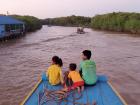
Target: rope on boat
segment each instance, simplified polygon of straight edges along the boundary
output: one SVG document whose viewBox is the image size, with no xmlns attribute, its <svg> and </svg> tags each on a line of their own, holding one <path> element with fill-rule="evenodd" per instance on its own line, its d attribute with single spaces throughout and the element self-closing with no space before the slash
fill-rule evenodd
<svg viewBox="0 0 140 105">
<path fill-rule="evenodd" d="M 47 90 L 43 91 L 45 92 L 43 96 L 41 101 L 44 103 L 44 102 L 48 103 L 46 102 L 54 101 L 56 103 L 61 103 L 62 101 L 67 102 L 72 102 L 73 104 L 73 100 L 72 101 L 67 99 L 67 95 L 68 97 L 71 93 L 72 92 L 58 91 L 52 91 Z M 81 96 L 77 97 L 75 97 L 75 101 L 76 100 L 80 99 Z M 72 94 L 73 96 L 74 98 L 74 94 Z M 78 104 L 76 103 L 74 103 L 74 104 Z M 42 105 L 41 103 L 40 105 Z M 79 103 L 79 105 L 80 105 L 80 104 Z"/>
<path fill-rule="evenodd" d="M 86 98 L 87 98 L 86 102 L 87 100 L 86 104 L 81 103 L 79 102 L 75 102 L 77 101 L 83 97 L 83 95 L 81 92 L 79 95 L 76 89 L 69 91 L 60 90 L 56 91 L 58 90 L 52 90 L 54 89 L 50 90 L 46 89 L 48 88 L 48 83 L 44 83 L 43 86 L 43 91 L 41 92 L 39 92 L 38 97 L 38 105 L 52 105 L 50 104 L 55 105 L 53 104 L 57 105 L 61 105 L 63 101 L 63 105 L 67 105 L 69 103 L 74 104 L 72 105 L 97 105 L 96 101 L 95 100 L 91 103 L 93 104 L 90 104 L 88 97 L 87 90 L 85 90 L 86 92 Z M 70 99 L 68 98 L 71 94 L 72 98 Z M 66 104 L 64 104 L 65 102 Z"/>
<path fill-rule="evenodd" d="M 54 103 L 52 104 L 56 103 L 57 105 L 61 105 L 62 102 L 66 102 L 66 104 L 67 105 L 67 103 L 72 103 L 74 105 L 90 105 L 90 103 L 88 101 L 88 96 L 87 99 L 87 103 L 85 104 L 77 102 L 76 101 L 82 98 L 82 94 L 83 93 L 79 94 L 78 98 L 76 95 L 77 93 L 76 89 L 68 92 L 66 91 L 61 90 L 57 91 L 51 90 L 52 91 L 45 89 L 43 93 L 42 92 L 42 97 L 39 97 L 39 105 L 44 105 L 44 103 L 47 103 L 45 105 L 50 105 L 50 102 Z M 70 96 L 71 94 L 73 98 L 71 99 L 73 100 L 71 100 L 66 97 Z M 94 103 L 93 101 L 93 105 L 96 105 L 95 101 Z"/>
</svg>

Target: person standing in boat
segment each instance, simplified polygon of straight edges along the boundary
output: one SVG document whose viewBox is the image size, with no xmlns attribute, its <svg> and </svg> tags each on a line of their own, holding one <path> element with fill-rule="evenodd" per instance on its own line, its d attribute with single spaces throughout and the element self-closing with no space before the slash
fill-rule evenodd
<svg viewBox="0 0 140 105">
<path fill-rule="evenodd" d="M 90 85 L 88 86 L 92 85 L 95 85 L 97 81 L 96 69 L 96 65 L 94 61 L 92 60 L 90 60 L 92 54 L 90 50 L 84 50 L 82 53 L 82 60 L 84 60 L 80 62 L 80 71 L 79 71 L 81 75 L 81 76 L 83 79 L 85 83 L 85 85 Z"/>
<path fill-rule="evenodd" d="M 63 66 L 63 62 L 62 62 L 61 58 L 60 58 L 57 56 L 53 56 L 52 59 L 52 63 L 50 67 L 48 69 L 46 73 L 47 76 L 50 84 L 53 85 L 57 85 L 61 83 L 62 85 L 64 83 L 63 80 L 62 72 L 61 67 Z"/>
</svg>

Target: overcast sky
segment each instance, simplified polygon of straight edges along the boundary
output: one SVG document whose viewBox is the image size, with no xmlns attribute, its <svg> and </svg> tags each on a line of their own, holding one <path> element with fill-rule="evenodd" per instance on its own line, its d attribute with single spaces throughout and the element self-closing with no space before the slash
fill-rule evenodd
<svg viewBox="0 0 140 105">
<path fill-rule="evenodd" d="M 11 14 L 30 15 L 37 16 L 35 17 L 41 18 L 56 17 L 73 15 L 92 16 L 93 16 L 97 14 L 107 13 L 115 11 L 116 12 L 120 11 L 125 12 L 140 12 L 140 0 L 0 0 L 0 14 L 6 14 L 6 10 L 7 11 Z"/>
</svg>

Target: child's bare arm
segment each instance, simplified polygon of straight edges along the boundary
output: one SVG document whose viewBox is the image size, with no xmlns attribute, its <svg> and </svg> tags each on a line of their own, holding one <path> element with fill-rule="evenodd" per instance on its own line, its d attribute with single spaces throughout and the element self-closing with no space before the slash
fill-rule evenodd
<svg viewBox="0 0 140 105">
<path fill-rule="evenodd" d="M 64 81 L 62 72 L 60 70 L 60 81 L 63 86 L 64 82 Z"/>
</svg>

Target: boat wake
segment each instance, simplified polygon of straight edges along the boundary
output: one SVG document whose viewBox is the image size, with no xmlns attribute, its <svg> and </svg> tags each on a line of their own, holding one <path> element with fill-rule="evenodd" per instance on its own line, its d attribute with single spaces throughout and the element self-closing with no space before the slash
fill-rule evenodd
<svg viewBox="0 0 140 105">
<path fill-rule="evenodd" d="M 61 36 L 60 34 L 61 37 L 50 38 L 46 40 L 40 41 L 43 42 L 48 42 L 52 41 L 59 40 L 70 37 L 80 36 L 83 35 L 87 35 L 88 32 L 84 33 L 86 34 L 81 34 L 73 33 L 69 35 L 65 36 Z"/>
<path fill-rule="evenodd" d="M 87 31 L 85 34 L 81 34 L 73 33 L 66 36 L 63 36 L 59 35 L 58 37 L 50 38 L 37 42 L 33 43 L 21 44 L 23 45 L 18 46 L 18 48 L 25 47 L 30 47 L 38 45 L 41 45 L 43 43 L 48 43 L 54 41 L 61 40 L 66 38 L 78 36 L 87 35 L 88 33 Z"/>
</svg>

